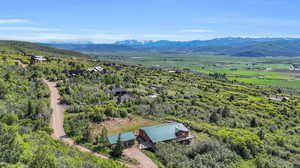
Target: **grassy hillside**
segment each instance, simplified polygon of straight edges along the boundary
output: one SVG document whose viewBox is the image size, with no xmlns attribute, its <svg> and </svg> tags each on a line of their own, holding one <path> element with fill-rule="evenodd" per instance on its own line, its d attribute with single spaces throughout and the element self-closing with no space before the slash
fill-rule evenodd
<svg viewBox="0 0 300 168">
<path fill-rule="evenodd" d="M 92 143 L 101 133 L 101 123 L 112 118 L 124 119 L 128 118 L 129 120 L 135 116 L 140 116 L 155 121 L 175 120 L 184 123 L 191 128 L 196 138 L 195 143 L 188 147 L 179 144 L 173 145 L 162 143 L 155 153 L 162 163 L 168 167 L 250 167 L 288 167 L 299 166 L 300 156 L 299 132 L 300 110 L 299 102 L 300 98 L 296 89 L 292 95 L 276 88 L 252 85 L 229 81 L 221 74 L 215 74 L 210 76 L 186 71 L 170 72 L 166 69 L 154 68 L 146 68 L 142 66 L 117 64 L 113 63 L 80 61 L 63 59 L 59 61 L 55 60 L 45 63 L 35 64 L 30 68 L 40 70 L 46 76 L 54 80 L 60 80 L 59 89 L 63 96 L 61 102 L 70 106 L 66 115 L 65 127 L 68 134 L 78 142 L 98 152 L 108 152 L 106 148 L 99 144 Z M 78 75 L 74 77 L 68 77 L 68 71 L 74 69 L 80 69 L 84 70 L 93 66 L 100 66 L 106 69 L 105 73 Z M 128 95 L 119 97 L 114 95 L 112 90 L 119 87 L 128 89 Z M 269 99 L 274 96 L 289 97 L 281 101 Z M 157 98 L 150 98 L 151 94 L 158 94 Z M 109 124 L 106 129 L 110 129 Z"/>
<path fill-rule="evenodd" d="M 7 53 L 11 55 L 15 54 L 20 55 L 25 53 L 27 54 L 31 54 L 47 56 L 58 57 L 71 57 L 69 56 L 76 57 L 87 57 L 89 56 L 78 52 L 68 50 L 60 49 L 55 48 L 43 45 L 28 42 L 16 41 L 12 41 L 0 40 L 0 47 L 1 51 L 0 52 L 5 55 Z"/>
<path fill-rule="evenodd" d="M 0 167 L 9 168 L 63 168 L 67 167 L 78 168 L 92 168 L 105 167 L 112 168 L 123 167 L 118 163 L 111 161 L 100 159 L 90 154 L 80 152 L 57 140 L 53 140 L 50 135 L 52 130 L 49 126 L 51 111 L 49 107 L 49 92 L 47 86 L 40 81 L 45 77 L 42 72 L 33 70 L 26 70 L 20 67 L 16 60 L 25 58 L 28 62 L 28 58 L 21 55 L 17 50 L 25 46 L 15 48 L 15 44 L 7 44 L 1 41 L 0 49 L 2 52 L 0 55 L 0 133 Z M 27 47 L 32 45 L 31 51 L 35 53 L 54 53 L 53 49 L 46 47 L 44 51 L 34 50 L 43 46 L 34 45 L 30 43 L 23 43 Z"/>
<path fill-rule="evenodd" d="M 280 40 L 265 42 L 261 42 L 239 47 L 226 48 L 226 49 L 222 52 L 233 56 L 250 57 L 254 57 L 275 56 L 300 56 L 300 39 L 295 39 L 297 40 Z"/>
<path fill-rule="evenodd" d="M 291 65 L 299 62 L 300 58 L 296 57 L 234 57 L 226 55 L 217 55 L 209 53 L 203 54 L 162 54 L 152 53 L 130 52 L 114 53 L 104 52 L 102 53 L 93 53 L 92 55 L 99 59 L 131 64 L 141 64 L 150 67 L 168 67 L 173 69 L 180 68 L 180 69 L 187 68 L 199 72 L 208 74 L 213 73 L 225 73 L 230 80 L 235 80 L 248 83 L 277 86 L 278 87 L 300 87 L 300 73 L 290 69 Z"/>
</svg>

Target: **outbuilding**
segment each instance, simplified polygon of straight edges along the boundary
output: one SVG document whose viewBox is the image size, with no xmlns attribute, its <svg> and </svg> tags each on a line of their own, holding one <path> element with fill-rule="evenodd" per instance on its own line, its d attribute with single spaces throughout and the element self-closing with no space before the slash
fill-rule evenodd
<svg viewBox="0 0 300 168">
<path fill-rule="evenodd" d="M 133 132 L 127 132 L 123 133 L 110 136 L 108 138 L 110 145 L 113 145 L 117 144 L 119 136 L 120 136 L 120 140 L 124 146 L 129 147 L 133 145 L 134 145 L 136 137 Z"/>
</svg>

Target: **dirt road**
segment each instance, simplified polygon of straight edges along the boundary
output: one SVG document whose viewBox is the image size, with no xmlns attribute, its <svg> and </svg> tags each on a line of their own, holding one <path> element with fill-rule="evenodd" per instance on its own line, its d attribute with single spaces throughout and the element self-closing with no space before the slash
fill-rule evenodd
<svg viewBox="0 0 300 168">
<path fill-rule="evenodd" d="M 50 97 L 51 103 L 50 105 L 53 111 L 52 113 L 51 122 L 51 126 L 53 129 L 53 138 L 60 139 L 65 142 L 69 144 L 70 146 L 75 147 L 82 151 L 87 152 L 93 153 L 97 156 L 105 159 L 109 159 L 108 157 L 92 151 L 82 146 L 76 144 L 72 139 L 67 137 L 65 133 L 63 125 L 64 121 L 64 116 L 65 106 L 64 106 L 59 103 L 60 97 L 58 89 L 56 87 L 56 82 L 50 82 L 46 80 L 44 82 L 47 84 L 50 90 Z M 124 150 L 124 155 L 130 158 L 137 160 L 140 164 L 136 166 L 130 165 L 125 165 L 129 167 L 148 168 L 157 168 L 157 167 L 154 162 L 138 149 L 134 147 Z"/>
<path fill-rule="evenodd" d="M 63 125 L 64 123 L 64 116 L 65 106 L 64 106 L 59 103 L 60 97 L 58 89 L 56 87 L 56 82 L 50 82 L 46 80 L 43 81 L 48 85 L 50 92 L 50 101 L 51 101 L 50 105 L 53 111 L 52 114 L 51 118 L 51 122 L 50 124 L 53 129 L 53 135 L 52 133 L 53 138 L 57 139 L 61 139 L 63 141 L 67 143 L 71 146 L 77 148 L 82 151 L 87 152 L 93 153 L 97 156 L 105 159 L 109 159 L 108 157 L 97 153 L 95 153 L 88 149 L 82 146 L 76 144 L 72 139 L 67 137 L 65 133 Z"/>
<path fill-rule="evenodd" d="M 80 150 L 80 151 L 92 153 L 97 156 L 104 159 L 109 159 L 108 157 L 92 151 L 83 146 L 77 145 L 73 139 L 67 137 L 67 136 L 64 129 L 64 113 L 66 109 L 67 108 L 59 103 L 60 99 L 59 91 L 56 87 L 56 82 L 51 82 L 47 80 L 44 80 L 44 83 L 48 85 L 50 92 L 50 107 L 52 108 L 52 112 L 50 124 L 51 128 L 53 128 L 53 132 L 52 136 L 53 138 L 62 140 L 62 141 L 67 143 L 71 146 L 76 148 Z M 130 158 L 137 160 L 139 163 L 139 165 L 134 165 L 123 163 L 121 164 L 123 164 L 130 168 L 157 168 L 157 167 L 154 162 L 138 149 L 136 148 L 131 148 L 124 150 L 124 155 L 125 155 Z M 28 65 L 21 62 L 21 61 L 17 60 L 17 61 L 22 68 L 26 68 L 29 66 Z"/>
<path fill-rule="evenodd" d="M 24 68 L 24 69 L 28 67 L 28 64 L 25 64 L 23 63 L 19 60 L 17 60 L 18 64 L 23 68 Z"/>
<path fill-rule="evenodd" d="M 139 166 L 143 168 L 158 168 L 156 164 L 150 159 L 142 152 L 138 149 L 136 147 L 132 147 L 132 148 L 125 149 L 123 152 L 124 155 L 130 158 L 137 160 L 140 164 Z"/>
<path fill-rule="evenodd" d="M 51 82 L 47 80 L 44 80 L 44 83 L 48 85 L 50 92 L 50 107 L 53 109 L 50 124 L 51 128 L 53 128 L 53 132 L 52 136 L 53 138 L 62 140 L 62 141 L 67 143 L 71 146 L 77 148 L 82 151 L 92 153 L 97 156 L 104 159 L 109 159 L 107 156 L 96 153 L 88 149 L 87 148 L 76 144 L 74 140 L 66 136 L 63 125 L 64 125 L 64 113 L 66 109 L 65 106 L 60 104 L 60 95 L 58 90 L 56 86 L 57 82 Z M 136 148 L 125 149 L 124 154 L 126 156 L 137 160 L 139 163 L 139 165 L 131 165 L 124 163 L 120 163 L 125 165 L 130 168 L 157 168 L 157 166 L 143 153 L 138 149 Z M 28 65 L 21 62 L 21 61 L 17 60 L 17 61 L 22 68 L 26 68 L 29 66 Z"/>
</svg>

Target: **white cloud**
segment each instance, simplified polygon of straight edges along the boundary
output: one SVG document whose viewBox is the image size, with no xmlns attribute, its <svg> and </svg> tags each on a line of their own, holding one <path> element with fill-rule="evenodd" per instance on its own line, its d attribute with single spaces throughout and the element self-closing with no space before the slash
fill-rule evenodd
<svg viewBox="0 0 300 168">
<path fill-rule="evenodd" d="M 29 23 L 29 21 L 24 19 L 0 19 L 0 24 L 14 24 L 25 23 Z"/>
<path fill-rule="evenodd" d="M 0 30 L 5 31 L 34 31 L 39 32 L 54 31 L 60 31 L 60 29 L 54 28 L 50 28 L 34 27 L 26 27 L 18 26 L 10 27 L 4 26 L 6 27 L 0 27 Z"/>
<path fill-rule="evenodd" d="M 213 32 L 211 30 L 203 29 L 183 29 L 185 30 L 181 30 L 180 32 L 185 33 L 204 33 Z"/>
</svg>

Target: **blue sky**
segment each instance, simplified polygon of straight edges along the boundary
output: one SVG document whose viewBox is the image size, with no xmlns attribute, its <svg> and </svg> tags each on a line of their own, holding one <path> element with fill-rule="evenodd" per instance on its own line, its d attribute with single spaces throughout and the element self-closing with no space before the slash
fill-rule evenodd
<svg viewBox="0 0 300 168">
<path fill-rule="evenodd" d="M 300 2 L 299 0 L 203 0 L 2 0 L 0 8 L 0 39 L 22 40 L 38 42 L 55 41 L 69 41 L 84 42 L 89 41 L 99 43 L 110 43 L 115 41 L 128 39 L 147 40 L 175 40 L 180 41 L 206 39 L 234 36 L 245 37 L 300 37 L 300 14 L 299 10 Z"/>
</svg>

